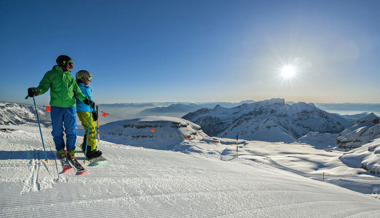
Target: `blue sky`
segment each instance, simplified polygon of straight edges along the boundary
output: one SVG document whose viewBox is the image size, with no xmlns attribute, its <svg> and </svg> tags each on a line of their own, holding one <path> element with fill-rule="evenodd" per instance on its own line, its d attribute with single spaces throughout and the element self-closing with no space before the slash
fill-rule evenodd
<svg viewBox="0 0 380 218">
<path fill-rule="evenodd" d="M 73 77 L 82 68 L 93 73 L 93 95 L 97 103 L 148 102 L 156 101 L 191 102 L 259 100 L 273 98 L 284 98 L 289 101 L 301 101 L 319 103 L 380 103 L 380 0 L 321 0 L 315 1 L 299 0 L 268 0 L 264 1 L 244 0 L 172 0 L 140 0 L 130 1 L 126 0 L 36 1 L 12 1 L 0 0 L 0 100 L 23 102 L 28 87 L 37 86 L 43 75 L 54 66 L 56 57 L 63 54 L 69 55 L 74 61 Z M 296 67 L 296 75 L 290 79 L 281 78 L 281 68 L 289 64 Z M 48 104 L 49 93 L 37 98 L 38 104 Z"/>
</svg>

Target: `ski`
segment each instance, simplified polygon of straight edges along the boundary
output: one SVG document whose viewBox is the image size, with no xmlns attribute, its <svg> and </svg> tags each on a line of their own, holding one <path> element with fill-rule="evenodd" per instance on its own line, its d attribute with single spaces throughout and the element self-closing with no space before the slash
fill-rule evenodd
<svg viewBox="0 0 380 218">
<path fill-rule="evenodd" d="M 70 173 L 72 168 L 69 162 L 67 157 L 62 157 L 64 158 L 61 158 L 62 167 L 63 169 L 62 173 Z"/>
<path fill-rule="evenodd" d="M 77 175 L 81 175 L 88 174 L 86 170 L 77 160 L 78 159 L 72 159 L 69 157 L 67 157 L 67 158 L 73 168 L 74 167 L 77 171 Z"/>
<path fill-rule="evenodd" d="M 90 166 L 105 165 L 107 164 L 107 159 L 102 156 L 100 156 L 98 157 L 89 159 L 90 164 L 89 164 Z"/>
</svg>

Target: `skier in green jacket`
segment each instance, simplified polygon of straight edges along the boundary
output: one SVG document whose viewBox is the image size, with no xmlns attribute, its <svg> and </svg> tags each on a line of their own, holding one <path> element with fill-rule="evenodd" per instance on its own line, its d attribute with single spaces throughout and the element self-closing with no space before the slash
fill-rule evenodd
<svg viewBox="0 0 380 218">
<path fill-rule="evenodd" d="M 82 93 L 74 78 L 71 75 L 71 70 L 73 67 L 73 62 L 70 57 L 61 54 L 56 60 L 57 65 L 54 66 L 52 70 L 48 71 L 40 82 L 38 87 L 33 87 L 28 89 L 28 95 L 31 97 L 41 95 L 48 91 L 50 87 L 50 103 L 51 107 L 52 133 L 56 148 L 61 158 L 62 158 L 67 154 L 71 159 L 75 159 L 76 128 L 76 108 L 75 106 L 76 102 L 74 98 L 75 97 L 86 104 L 91 105 L 92 101 L 86 98 Z M 66 134 L 66 145 L 67 151 L 65 151 L 65 142 L 63 138 L 63 130 Z"/>
</svg>

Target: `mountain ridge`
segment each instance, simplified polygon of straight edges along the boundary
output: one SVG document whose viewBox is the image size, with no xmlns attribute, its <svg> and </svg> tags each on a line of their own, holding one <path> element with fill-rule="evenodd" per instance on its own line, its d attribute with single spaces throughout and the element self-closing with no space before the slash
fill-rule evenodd
<svg viewBox="0 0 380 218">
<path fill-rule="evenodd" d="M 213 109 L 202 109 L 187 114 L 181 118 L 191 121 L 201 126 L 205 133 L 211 136 L 234 138 L 238 135 L 244 139 L 251 140 L 276 141 L 293 142 L 310 132 L 331 133 L 338 133 L 342 131 L 346 128 L 352 125 L 352 121 L 348 120 L 341 116 L 336 114 L 332 114 L 317 108 L 314 104 L 301 102 L 292 104 L 286 104 L 285 100 L 277 98 L 248 104 L 244 104 L 230 109 L 217 106 Z"/>
</svg>

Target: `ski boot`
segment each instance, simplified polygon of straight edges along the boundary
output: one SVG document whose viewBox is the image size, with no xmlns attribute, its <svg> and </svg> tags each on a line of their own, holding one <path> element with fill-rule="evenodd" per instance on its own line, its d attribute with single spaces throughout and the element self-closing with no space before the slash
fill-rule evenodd
<svg viewBox="0 0 380 218">
<path fill-rule="evenodd" d="M 102 152 L 98 150 L 95 150 L 87 152 L 86 156 L 89 160 L 95 158 L 100 157 L 102 154 Z"/>
</svg>

